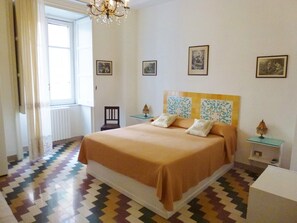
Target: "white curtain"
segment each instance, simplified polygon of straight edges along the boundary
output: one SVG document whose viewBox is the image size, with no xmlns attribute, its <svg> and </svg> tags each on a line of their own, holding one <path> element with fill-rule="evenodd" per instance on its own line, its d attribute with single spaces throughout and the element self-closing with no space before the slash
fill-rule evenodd
<svg viewBox="0 0 297 223">
<path fill-rule="evenodd" d="M 43 0 L 16 0 L 16 17 L 18 30 L 19 58 L 19 66 L 20 72 L 23 76 L 25 100 L 25 108 L 27 117 L 29 150 L 30 159 L 33 161 L 52 151 L 51 123 L 49 97 L 48 72 L 46 59 L 47 51 L 45 33 L 45 23 L 44 4 Z"/>
</svg>

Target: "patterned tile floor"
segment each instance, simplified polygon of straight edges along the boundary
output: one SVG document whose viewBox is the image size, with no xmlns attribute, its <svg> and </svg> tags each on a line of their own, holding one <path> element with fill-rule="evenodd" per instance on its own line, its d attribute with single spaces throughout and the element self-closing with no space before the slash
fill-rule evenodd
<svg viewBox="0 0 297 223">
<path fill-rule="evenodd" d="M 162 218 L 128 198 L 91 176 L 86 174 L 86 167 L 77 161 L 80 142 L 77 141 L 57 146 L 54 153 L 35 163 L 30 163 L 27 158 L 20 162 L 11 164 L 9 168 L 9 176 L 0 178 L 0 190 L 5 198 L 17 220 L 21 222 L 53 222 L 57 223 L 62 222 L 77 222 L 81 223 L 86 222 L 121 222 L 119 223 L 131 222 L 135 223 L 140 222 L 150 223 L 151 222 L 172 222 L 176 223 L 181 222 L 222 222 L 226 223 L 233 222 L 245 222 L 247 203 L 249 185 L 256 179 L 256 175 L 242 169 L 234 168 L 227 173 L 190 202 L 177 213 L 167 220 Z"/>
</svg>

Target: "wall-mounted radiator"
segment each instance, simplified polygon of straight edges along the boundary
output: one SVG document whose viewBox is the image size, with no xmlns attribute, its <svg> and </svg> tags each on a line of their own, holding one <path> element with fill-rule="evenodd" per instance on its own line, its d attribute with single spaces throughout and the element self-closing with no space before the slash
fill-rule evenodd
<svg viewBox="0 0 297 223">
<path fill-rule="evenodd" d="M 71 138 L 71 129 L 70 112 L 70 108 L 57 108 L 51 110 L 51 119 L 52 137 L 53 141 L 56 141 Z"/>
</svg>

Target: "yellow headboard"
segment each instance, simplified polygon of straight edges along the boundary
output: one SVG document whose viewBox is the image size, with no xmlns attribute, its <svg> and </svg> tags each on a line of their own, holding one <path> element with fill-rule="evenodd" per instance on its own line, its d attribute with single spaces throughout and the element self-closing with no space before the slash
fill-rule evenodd
<svg viewBox="0 0 297 223">
<path fill-rule="evenodd" d="M 172 114 L 177 114 L 181 117 L 188 118 L 200 118 L 208 120 L 213 120 L 222 122 L 238 127 L 239 115 L 240 97 L 232 95 L 213 94 L 197 93 L 190 92 L 168 91 L 164 91 L 163 111 Z"/>
</svg>

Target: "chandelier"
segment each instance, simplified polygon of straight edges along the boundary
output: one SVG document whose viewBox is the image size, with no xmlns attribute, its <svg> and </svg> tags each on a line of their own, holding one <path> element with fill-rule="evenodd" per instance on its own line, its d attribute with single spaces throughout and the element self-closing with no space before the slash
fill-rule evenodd
<svg viewBox="0 0 297 223">
<path fill-rule="evenodd" d="M 128 1 L 130 0 L 90 0 L 90 4 L 87 4 L 88 8 L 88 13 L 91 18 L 96 20 L 98 22 L 109 24 L 115 21 L 120 24 L 120 18 L 123 17 L 127 18 L 128 10 L 130 9 L 128 6 Z"/>
</svg>

